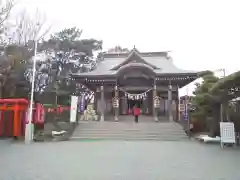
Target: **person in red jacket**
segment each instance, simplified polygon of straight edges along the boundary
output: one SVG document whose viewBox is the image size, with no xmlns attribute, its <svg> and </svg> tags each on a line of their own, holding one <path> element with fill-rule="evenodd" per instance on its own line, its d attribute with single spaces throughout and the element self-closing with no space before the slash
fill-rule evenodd
<svg viewBox="0 0 240 180">
<path fill-rule="evenodd" d="M 140 114 L 140 108 L 139 107 L 135 105 L 133 109 L 134 117 L 135 123 L 138 123 L 138 117 Z"/>
</svg>

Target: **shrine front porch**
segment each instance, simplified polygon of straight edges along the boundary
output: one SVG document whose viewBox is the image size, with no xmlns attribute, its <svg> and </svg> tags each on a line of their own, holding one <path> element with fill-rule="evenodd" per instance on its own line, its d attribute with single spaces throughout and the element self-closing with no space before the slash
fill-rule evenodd
<svg viewBox="0 0 240 180">
<path fill-rule="evenodd" d="M 104 97 L 103 99 L 100 95 L 96 96 L 95 103 L 95 109 L 98 116 L 99 116 L 98 119 L 104 121 L 124 121 L 125 116 L 127 119 L 132 116 L 133 107 L 136 105 L 140 108 L 141 112 L 141 116 L 148 117 L 149 121 L 167 121 L 165 120 L 173 121 L 177 121 L 178 117 L 178 101 L 176 97 L 169 102 L 169 100 L 167 96 L 164 97 L 164 94 L 161 92 L 157 92 L 155 97 L 160 97 L 158 96 L 162 95 L 160 99 L 158 99 L 158 103 L 156 107 L 156 100 L 154 99 L 152 91 L 149 91 L 145 97 L 140 99 L 134 99 L 123 94 L 123 93 L 119 92 L 120 98 L 115 99 L 117 98 L 111 93 L 106 92 L 104 93 Z M 102 119 L 100 118 L 103 117 Z"/>
</svg>

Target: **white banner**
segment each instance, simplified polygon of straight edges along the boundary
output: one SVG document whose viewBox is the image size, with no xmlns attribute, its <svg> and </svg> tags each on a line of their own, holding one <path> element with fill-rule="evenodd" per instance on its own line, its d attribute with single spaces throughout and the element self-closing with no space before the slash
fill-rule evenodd
<svg viewBox="0 0 240 180">
<path fill-rule="evenodd" d="M 129 93 L 124 90 L 120 88 L 119 89 L 119 90 L 125 93 L 125 97 L 127 97 L 129 99 L 134 100 L 138 100 L 147 98 L 147 93 L 152 90 L 152 88 L 142 93 L 138 94 L 133 94 Z"/>
<path fill-rule="evenodd" d="M 221 142 L 222 144 L 226 143 L 230 143 L 235 144 L 236 141 L 235 136 L 235 132 L 234 123 L 230 122 L 220 122 L 220 128 Z"/>
<path fill-rule="evenodd" d="M 71 96 L 71 103 L 70 118 L 70 122 L 76 122 L 77 111 L 78 97 L 76 96 Z"/>
</svg>

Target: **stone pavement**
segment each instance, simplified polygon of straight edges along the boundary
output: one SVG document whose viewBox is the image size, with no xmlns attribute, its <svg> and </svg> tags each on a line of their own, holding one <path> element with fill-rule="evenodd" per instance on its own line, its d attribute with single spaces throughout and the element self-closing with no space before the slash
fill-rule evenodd
<svg viewBox="0 0 240 180">
<path fill-rule="evenodd" d="M 35 143 L 31 145 L 26 145 L 19 143 L 11 144 L 9 141 L 0 141 L 0 180 L 136 180 L 221 180 L 236 180 L 240 179 L 240 149 L 236 149 L 228 148 L 223 150 L 217 145 L 207 145 L 192 141 L 187 141 L 183 142 L 179 141 L 170 142 L 164 141 L 105 141 L 75 142 L 39 143 Z"/>
</svg>

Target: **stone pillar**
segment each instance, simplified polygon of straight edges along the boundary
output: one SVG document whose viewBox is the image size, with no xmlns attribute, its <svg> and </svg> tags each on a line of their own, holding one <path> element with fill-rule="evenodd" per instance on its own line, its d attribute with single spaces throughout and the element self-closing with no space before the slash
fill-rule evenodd
<svg viewBox="0 0 240 180">
<path fill-rule="evenodd" d="M 119 111 L 119 95 L 118 88 L 116 85 L 114 91 L 115 89 L 115 95 L 114 99 L 115 97 L 115 104 L 116 102 L 115 106 L 117 107 L 114 107 L 114 111 L 115 111 L 114 117 L 115 121 L 118 121 Z"/>
<path fill-rule="evenodd" d="M 102 85 L 100 88 L 101 97 L 100 102 L 101 100 L 101 105 L 100 112 L 101 110 L 100 117 L 100 121 L 104 121 L 104 113 L 105 109 L 104 94 L 104 88 Z"/>
<path fill-rule="evenodd" d="M 155 99 L 157 95 L 156 89 L 156 85 L 154 81 L 153 90 L 153 116 L 155 121 L 159 121 L 158 120 L 156 109 L 156 106 Z"/>
<path fill-rule="evenodd" d="M 168 111 L 169 115 L 168 113 L 169 117 L 169 121 L 173 121 L 173 117 L 172 106 L 172 86 L 173 85 L 169 84 L 168 91 Z"/>
</svg>

